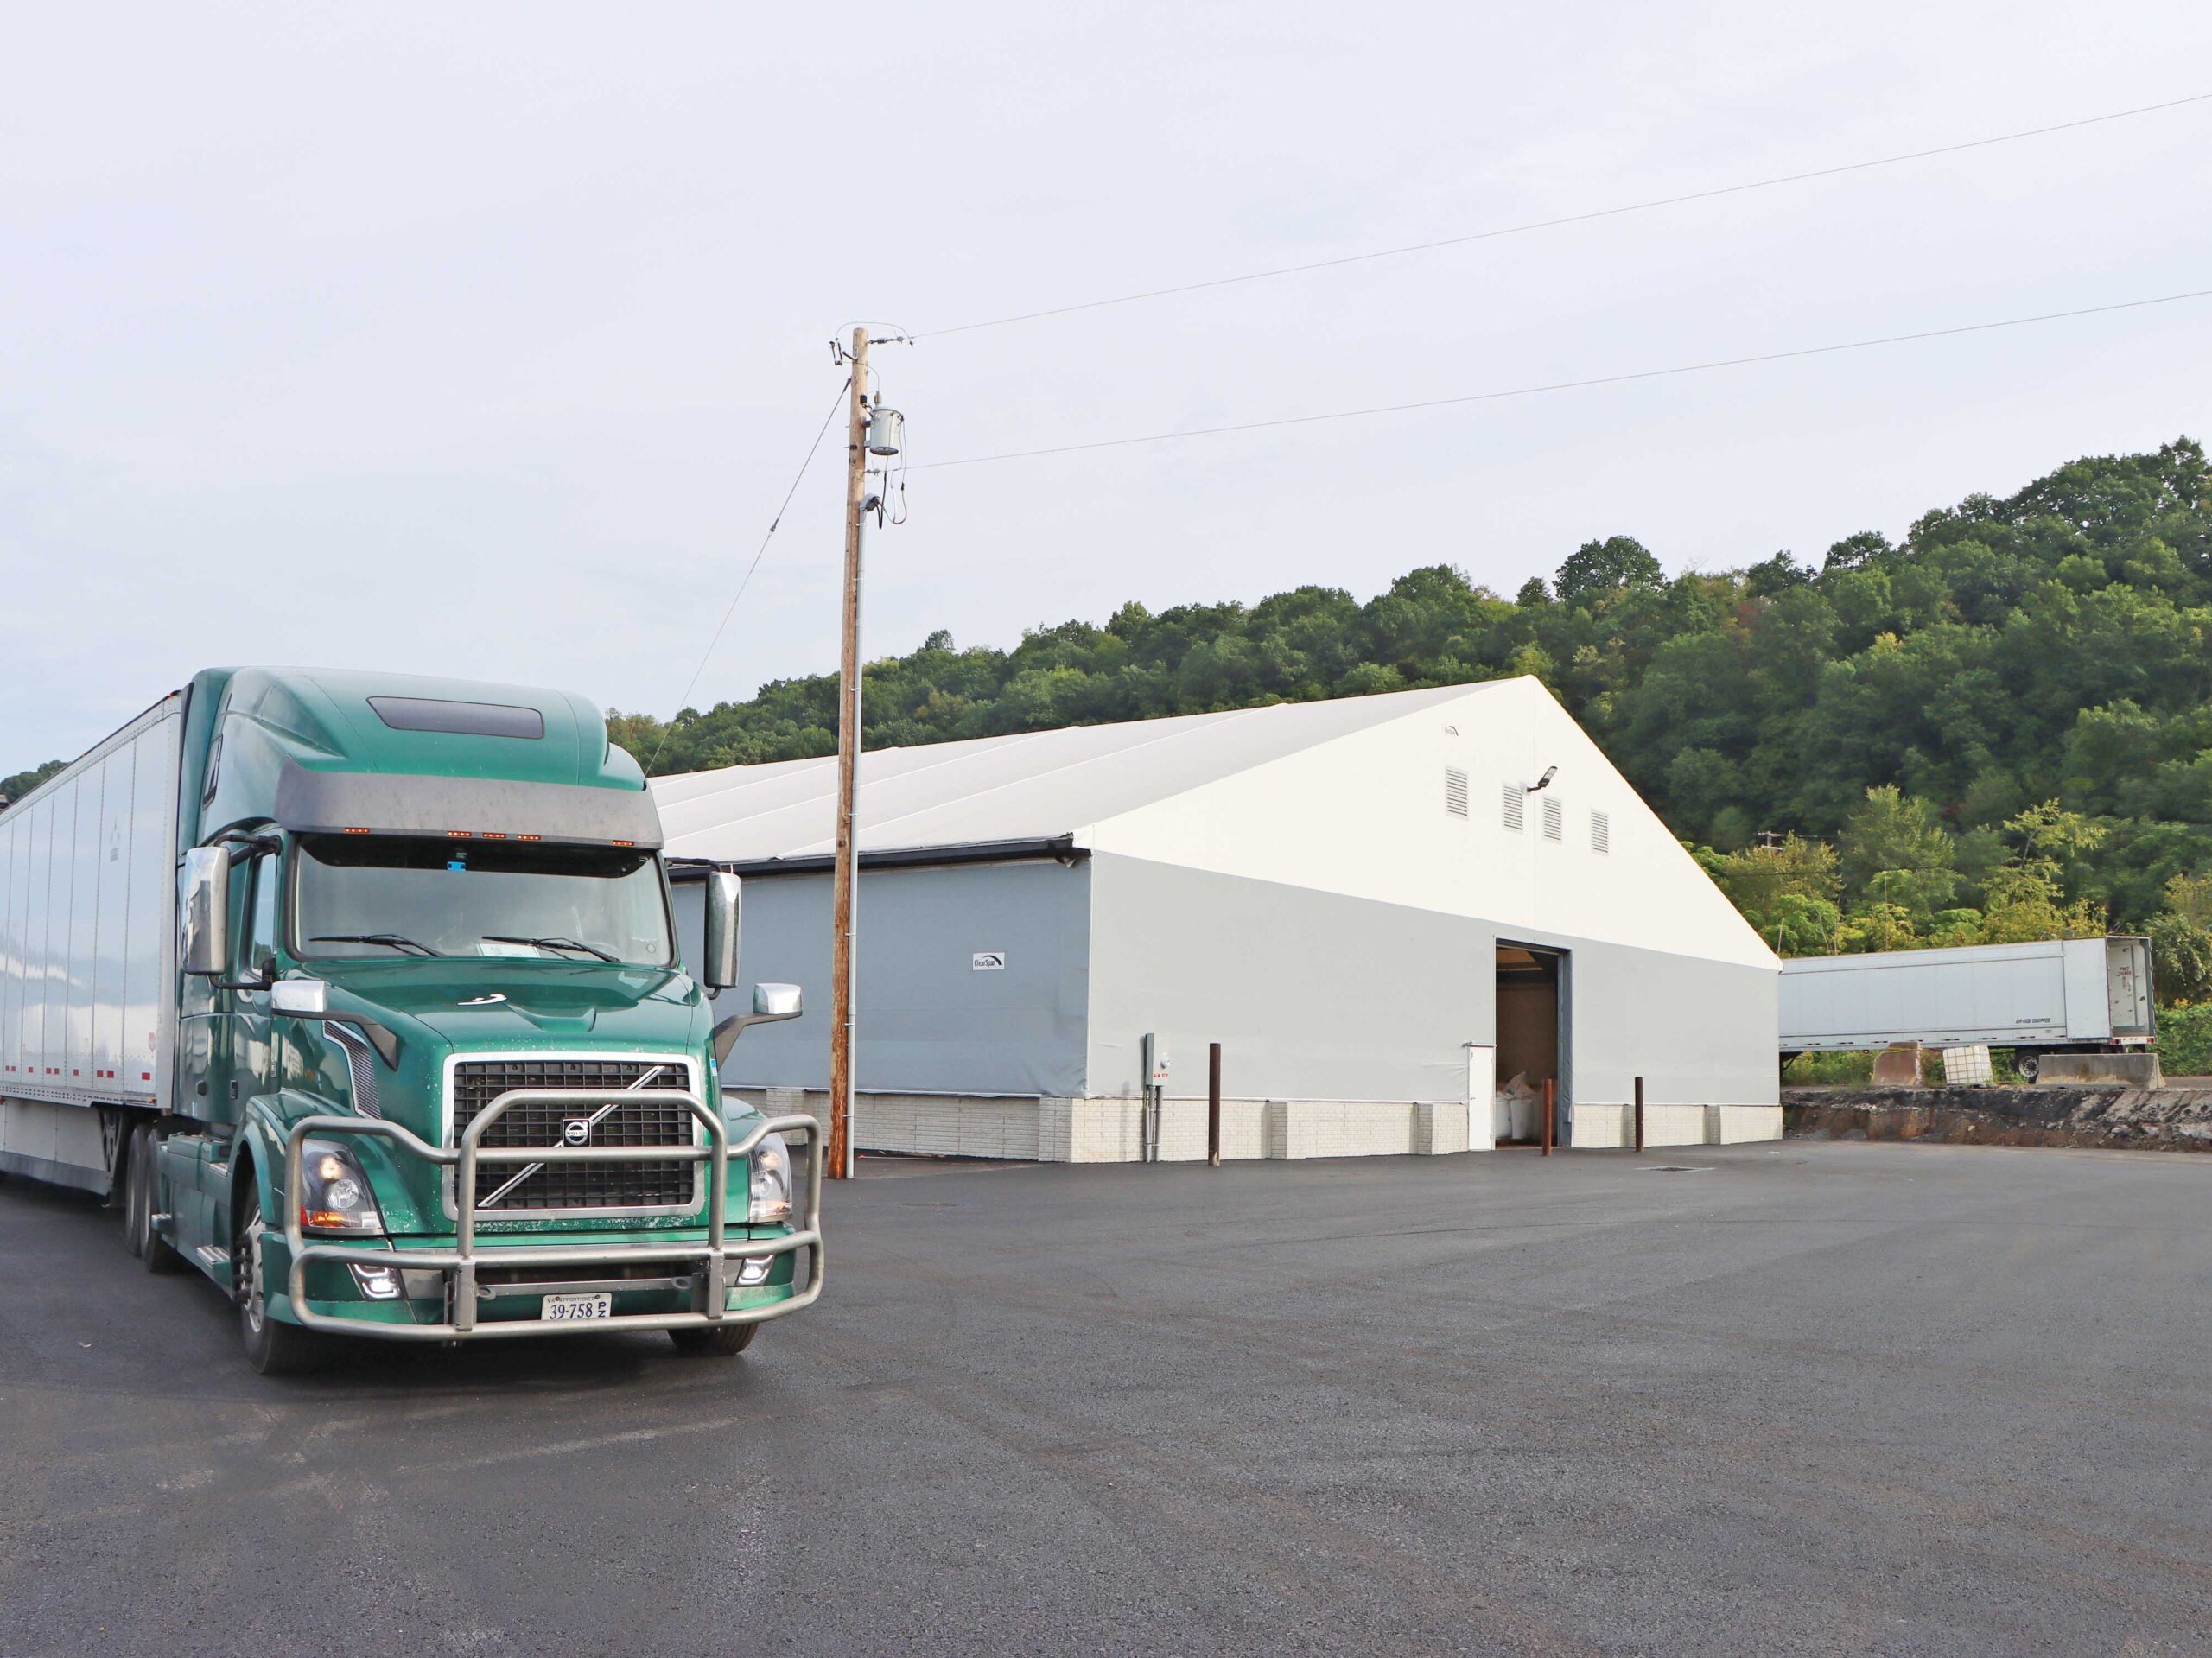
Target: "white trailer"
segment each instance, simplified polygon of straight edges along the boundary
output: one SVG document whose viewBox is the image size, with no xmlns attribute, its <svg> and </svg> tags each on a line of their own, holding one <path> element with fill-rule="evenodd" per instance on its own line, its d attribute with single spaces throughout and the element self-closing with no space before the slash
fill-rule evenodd
<svg viewBox="0 0 2212 1658">
<path fill-rule="evenodd" d="M 2017 1051 L 2024 1075 L 2033 1076 L 2037 1054 L 2053 1051 L 2094 1052 L 2149 1046 L 2156 1032 L 2149 941 L 2138 936 L 1800 958 L 1783 962 L 1779 996 L 1780 1050 L 1786 1056 L 1805 1051 L 1865 1050 L 1906 1042 L 1943 1047 L 1983 1045 Z"/>
<path fill-rule="evenodd" d="M 168 1101 L 174 1016 L 178 799 L 183 696 L 170 696 L 0 815 L 0 1170 L 105 1192 L 119 1134 Z"/>
</svg>

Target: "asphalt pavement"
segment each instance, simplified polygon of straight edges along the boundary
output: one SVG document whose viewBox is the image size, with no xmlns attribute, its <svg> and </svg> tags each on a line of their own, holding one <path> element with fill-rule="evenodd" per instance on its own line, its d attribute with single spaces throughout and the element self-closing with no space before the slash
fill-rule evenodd
<svg viewBox="0 0 2212 1658">
<path fill-rule="evenodd" d="M 151 1278 L 122 1250 L 112 1217 L 85 1200 L 11 1180 L 0 1186 L 0 1654 L 694 1654 L 2191 1653 L 2212 1649 L 2212 1156 L 1789 1142 L 1666 1153 L 1522 1154 L 1155 1169 L 883 1163 L 830 1195 L 828 1293 L 734 1361 L 679 1360 L 662 1337 L 606 1335 L 436 1351 L 360 1346 L 322 1376 L 273 1383 L 245 1367 L 227 1304 L 201 1280 Z"/>
</svg>

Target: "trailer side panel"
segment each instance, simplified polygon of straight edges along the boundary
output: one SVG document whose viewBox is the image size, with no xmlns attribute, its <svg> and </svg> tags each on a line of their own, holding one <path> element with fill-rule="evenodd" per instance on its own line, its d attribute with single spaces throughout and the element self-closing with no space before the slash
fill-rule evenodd
<svg viewBox="0 0 2212 1658">
<path fill-rule="evenodd" d="M 2004 1047 L 2142 1042 L 2151 1035 L 2152 992 L 2145 941 L 2132 938 L 2100 938 L 1797 959 L 1783 962 L 1780 988 L 1780 1045 L 1784 1051 L 1863 1049 L 1912 1040 L 1929 1046 L 1984 1044 Z"/>
<path fill-rule="evenodd" d="M 168 1029 L 173 1015 L 175 856 L 182 696 L 165 699 L 0 816 L 0 1166 L 103 1190 L 114 1159 L 114 1124 L 98 1108 L 155 1109 L 168 1098 L 170 1079 Z"/>
</svg>

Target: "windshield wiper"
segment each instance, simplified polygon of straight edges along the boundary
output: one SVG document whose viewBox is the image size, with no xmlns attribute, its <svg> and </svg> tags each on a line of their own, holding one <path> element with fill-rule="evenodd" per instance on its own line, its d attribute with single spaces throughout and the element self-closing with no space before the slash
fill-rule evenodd
<svg viewBox="0 0 2212 1658">
<path fill-rule="evenodd" d="M 380 945 L 402 951 L 415 951 L 426 957 L 440 957 L 442 953 L 412 938 L 392 932 L 379 932 L 353 935 L 323 935 L 312 937 L 308 942 L 340 942 Z"/>
<path fill-rule="evenodd" d="M 613 963 L 620 962 L 617 956 L 595 946 L 569 938 L 555 937 L 534 937 L 499 935 L 480 935 L 485 941 L 518 943 L 539 948 L 573 950 L 587 953 L 604 962 Z"/>
</svg>

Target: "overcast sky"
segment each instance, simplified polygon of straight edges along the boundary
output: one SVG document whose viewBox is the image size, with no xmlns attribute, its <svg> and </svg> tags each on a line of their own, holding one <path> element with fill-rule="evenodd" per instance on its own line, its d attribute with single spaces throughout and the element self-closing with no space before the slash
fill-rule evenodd
<svg viewBox="0 0 2212 1658">
<path fill-rule="evenodd" d="M 83 747 L 211 662 L 372 666 L 551 684 L 667 715 L 840 383 L 824 342 L 856 319 L 920 330 L 1936 146 L 2212 90 L 2212 9 L 2192 4 L 1271 5 L 585 6 L 533 3 L 463 7 L 15 6 L 0 60 L 0 774 Z M 1909 520 L 1974 490 L 2006 492 L 2063 460 L 2212 433 L 2212 300 L 1919 344 L 1450 410 L 912 474 L 910 523 L 871 542 L 867 650 L 888 655 L 943 626 L 963 644 L 1013 645 L 1025 626 L 1326 582 L 1365 598 L 1412 566 L 1450 561 L 1506 594 L 1594 535 L 1635 534 L 1671 568 L 1726 566 Z M 1661 367 L 2212 288 L 2212 103 L 1956 156 L 1396 259 L 886 349 L 879 362 L 921 461 Z M 832 436 L 692 699 L 699 707 L 835 663 L 839 479 Z"/>
</svg>

